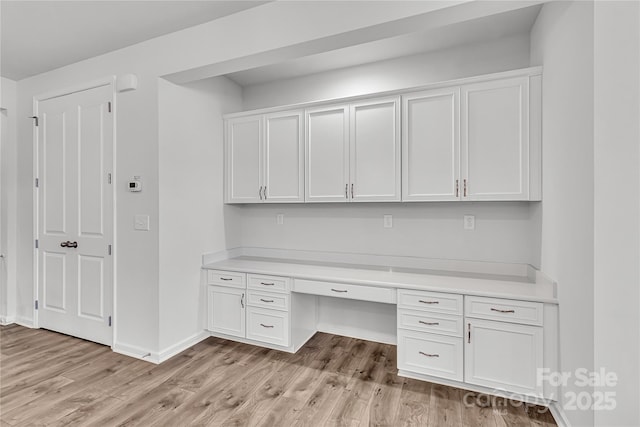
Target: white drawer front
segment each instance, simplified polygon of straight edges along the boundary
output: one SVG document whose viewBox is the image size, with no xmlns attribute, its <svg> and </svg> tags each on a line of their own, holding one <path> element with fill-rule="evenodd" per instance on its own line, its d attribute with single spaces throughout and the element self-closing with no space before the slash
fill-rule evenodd
<svg viewBox="0 0 640 427">
<path fill-rule="evenodd" d="M 254 307 L 247 307 L 246 337 L 249 339 L 284 346 L 289 346 L 289 312 L 270 310 Z"/>
<path fill-rule="evenodd" d="M 282 277 L 262 275 L 248 274 L 248 288 L 253 289 L 272 292 L 288 292 L 290 289 L 290 279 Z"/>
<path fill-rule="evenodd" d="M 462 337 L 464 328 L 463 323 L 463 318 L 460 316 L 443 314 L 439 313 L 435 314 L 427 312 L 399 309 L 398 312 L 398 328 L 442 334 L 460 337 Z"/>
<path fill-rule="evenodd" d="M 216 270 L 208 270 L 207 277 L 207 284 L 214 284 L 232 287 L 245 288 L 246 282 L 246 274 L 244 273 L 232 272 Z"/>
<path fill-rule="evenodd" d="M 361 285 L 356 285 L 325 282 L 296 279 L 294 282 L 294 291 L 296 292 L 350 299 L 369 301 L 393 304 L 396 304 L 396 293 L 394 289 Z"/>
<path fill-rule="evenodd" d="M 463 381 L 463 339 L 459 338 L 433 334 L 401 330 L 398 330 L 398 369 L 459 381 Z"/>
<path fill-rule="evenodd" d="M 543 326 L 543 305 L 542 303 L 491 298 L 472 296 L 467 296 L 465 299 L 465 315 L 469 317 L 510 322 L 515 323 Z"/>
<path fill-rule="evenodd" d="M 398 304 L 399 308 L 405 308 L 460 315 L 463 313 L 463 296 L 456 294 L 450 294 L 434 292 L 407 290 L 400 289 L 398 292 Z"/>
<path fill-rule="evenodd" d="M 289 301 L 290 295 L 288 294 L 263 292 L 251 290 L 248 290 L 247 297 L 248 295 L 247 301 L 249 306 L 254 306 L 272 309 L 285 310 L 285 311 L 289 310 Z"/>
</svg>

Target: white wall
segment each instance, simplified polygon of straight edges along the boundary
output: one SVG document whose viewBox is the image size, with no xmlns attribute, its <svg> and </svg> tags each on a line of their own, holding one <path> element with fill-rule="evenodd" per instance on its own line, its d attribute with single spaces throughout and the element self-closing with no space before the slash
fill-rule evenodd
<svg viewBox="0 0 640 427">
<path fill-rule="evenodd" d="M 538 203 L 474 203 L 361 204 L 252 205 L 239 209 L 241 240 L 243 246 L 414 256 L 436 258 L 524 263 L 539 266 L 540 218 L 532 216 L 530 206 Z M 281 105 L 413 87 L 439 81 L 528 67 L 529 63 L 529 35 L 524 34 L 487 42 L 306 76 L 245 87 L 243 93 L 245 109 Z M 476 215 L 476 231 L 463 230 L 462 219 L 465 214 Z M 383 214 L 393 214 L 394 228 L 383 229 Z M 276 213 L 285 213 L 284 225 L 276 226 Z"/>
<path fill-rule="evenodd" d="M 260 66 L 273 62 L 272 53 L 295 47 L 289 54 L 305 55 L 308 49 L 318 49 L 313 40 L 323 39 L 322 46 L 330 50 L 334 42 L 344 45 L 349 39 L 356 43 L 365 42 L 374 35 L 366 31 L 368 27 L 424 13 L 440 6 L 426 2 L 407 2 L 392 4 L 382 2 L 334 2 L 303 5 L 297 2 L 270 2 L 261 6 L 214 21 L 147 41 L 20 81 L 17 85 L 17 117 L 25 118 L 33 115 L 32 98 L 40 94 L 62 89 L 109 76 L 133 73 L 139 77 L 138 90 L 117 94 L 117 113 L 115 189 L 117 206 L 115 251 L 116 271 L 115 347 L 136 354 L 159 351 L 159 162 L 158 77 L 217 64 L 239 63 Z M 32 166 L 33 162 L 32 121 L 20 118 L 18 125 L 16 228 L 17 232 L 17 317 L 26 324 L 32 323 L 34 314 Z M 149 214 L 151 230 L 145 233 L 133 231 L 134 214 Z M 140 193 L 129 193 L 125 184 L 134 175 L 142 176 L 145 189 Z"/>
<path fill-rule="evenodd" d="M 594 301 L 595 305 L 595 367 L 616 373 L 618 380 L 617 387 L 596 387 L 597 392 L 616 392 L 616 411 L 595 411 L 596 425 L 607 426 L 640 425 L 640 317 L 638 308 L 640 299 L 640 5 L 636 2 L 596 2 L 594 11 L 595 53 L 594 63 L 595 99 L 594 141 L 595 153 L 595 255 L 594 263 L 595 285 Z"/>
<path fill-rule="evenodd" d="M 389 90 L 409 88 L 436 82 L 527 67 L 529 66 L 529 35 L 524 33 L 490 41 L 372 63 L 320 73 L 302 77 L 246 86 L 243 92 L 245 110 L 366 94 Z"/>
<path fill-rule="evenodd" d="M 0 251 L 5 256 L 0 259 L 0 323 L 10 323 L 15 321 L 16 275 L 16 230 L 14 225 L 16 220 L 16 191 L 17 167 L 16 154 L 17 149 L 16 126 L 16 82 L 2 77 L 0 84 L 0 107 L 5 108 L 0 113 L 1 118 L 0 129 Z"/>
<path fill-rule="evenodd" d="M 226 234 L 235 229 L 233 224 L 234 216 L 228 213 L 234 208 L 223 205 L 223 129 L 222 114 L 240 107 L 242 100 L 240 87 L 223 76 L 181 86 L 159 79 L 159 121 L 160 125 L 159 154 L 159 226 L 160 352 L 179 342 L 202 333 L 206 297 L 200 279 L 201 255 L 206 252 L 225 251 L 229 242 L 234 246 L 233 235 L 228 239 Z"/>
<path fill-rule="evenodd" d="M 532 65 L 543 65 L 543 200 L 539 206 L 542 225 L 541 270 L 558 282 L 558 296 L 560 307 L 560 369 L 573 373 L 578 367 L 592 371 L 594 366 L 593 307 L 594 218 L 593 213 L 594 191 L 593 82 L 593 2 L 552 2 L 545 4 L 532 30 L 531 43 Z M 593 412 L 589 410 L 577 411 L 568 410 L 567 414 L 572 424 L 578 426 L 593 425 Z M 589 387 L 577 387 L 572 379 L 562 393 L 592 393 Z M 561 401 L 566 402 L 567 398 L 563 394 Z"/>
</svg>

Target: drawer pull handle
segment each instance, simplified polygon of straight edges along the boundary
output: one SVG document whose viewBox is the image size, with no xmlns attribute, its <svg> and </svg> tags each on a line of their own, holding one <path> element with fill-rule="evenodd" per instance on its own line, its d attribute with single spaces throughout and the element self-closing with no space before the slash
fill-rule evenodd
<svg viewBox="0 0 640 427">
<path fill-rule="evenodd" d="M 426 325 L 431 326 L 439 325 L 439 322 L 425 322 L 421 320 L 419 320 L 419 323 Z"/>
<path fill-rule="evenodd" d="M 439 357 L 439 354 L 431 354 L 425 353 L 421 351 L 419 351 L 419 355 L 420 354 L 427 357 Z"/>
<path fill-rule="evenodd" d="M 272 283 L 260 282 L 261 285 L 269 286 L 273 286 L 276 284 Z"/>
<path fill-rule="evenodd" d="M 429 301 L 419 300 L 420 303 L 429 304 L 439 304 L 439 301 Z"/>
<path fill-rule="evenodd" d="M 233 280 L 232 278 L 228 278 L 220 277 L 220 280 L 225 281 L 229 281 Z"/>
<path fill-rule="evenodd" d="M 491 311 L 493 311 L 501 313 L 515 313 L 515 310 L 511 309 L 512 310 L 502 310 L 494 308 L 491 308 Z"/>
<path fill-rule="evenodd" d="M 272 303 L 275 301 L 273 300 L 266 300 L 261 298 L 260 301 L 267 303 Z"/>
<path fill-rule="evenodd" d="M 272 325 L 267 325 L 260 323 L 260 327 L 261 326 L 265 328 L 274 328 L 274 326 Z"/>
<path fill-rule="evenodd" d="M 349 291 L 347 290 L 340 290 L 332 288 L 331 287 L 331 291 L 339 293 L 346 293 Z"/>
</svg>

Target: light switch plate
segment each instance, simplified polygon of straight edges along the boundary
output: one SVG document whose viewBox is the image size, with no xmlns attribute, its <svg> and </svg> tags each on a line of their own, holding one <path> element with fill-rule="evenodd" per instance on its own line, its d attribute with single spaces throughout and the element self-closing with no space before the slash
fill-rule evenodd
<svg viewBox="0 0 640 427">
<path fill-rule="evenodd" d="M 463 220 L 464 229 L 467 230 L 474 230 L 475 228 L 475 216 L 473 215 L 464 215 Z"/>
<path fill-rule="evenodd" d="M 135 215 L 134 222 L 134 228 L 135 230 L 144 231 L 149 231 L 149 215 Z"/>
<path fill-rule="evenodd" d="M 392 228 L 393 226 L 393 220 L 392 215 L 384 215 L 383 218 L 383 224 L 384 228 Z"/>
<path fill-rule="evenodd" d="M 277 214 L 276 219 L 277 225 L 283 225 L 284 219 L 284 214 L 280 213 L 281 214 Z"/>
</svg>

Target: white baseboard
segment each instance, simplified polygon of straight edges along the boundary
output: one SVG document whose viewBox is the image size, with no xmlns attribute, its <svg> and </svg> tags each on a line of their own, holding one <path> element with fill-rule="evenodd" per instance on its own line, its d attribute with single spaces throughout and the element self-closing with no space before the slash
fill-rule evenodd
<svg viewBox="0 0 640 427">
<path fill-rule="evenodd" d="M 15 323 L 22 326 L 30 328 L 34 328 L 35 327 L 33 319 L 17 316 L 14 323 Z"/>
<path fill-rule="evenodd" d="M 159 353 L 158 363 L 161 363 L 180 353 L 185 350 L 209 337 L 210 335 L 209 333 L 203 330 L 186 339 L 167 348 L 163 350 Z"/>
<path fill-rule="evenodd" d="M 549 405 L 549 409 L 558 427 L 570 427 L 570 423 L 568 419 L 559 402 L 553 402 Z"/>
<path fill-rule="evenodd" d="M 319 322 L 316 329 L 320 332 L 343 336 L 387 344 L 396 345 L 397 341 L 395 334 L 388 334 L 370 330 L 334 324 L 330 324 L 325 322 Z"/>
<path fill-rule="evenodd" d="M 16 321 L 15 317 L 11 316 L 0 316 L 0 325 L 4 326 L 16 323 Z"/>
<path fill-rule="evenodd" d="M 111 347 L 114 352 L 156 364 L 159 364 L 159 356 L 157 352 L 152 352 L 147 349 L 127 344 L 119 343 L 114 343 L 112 347 Z"/>
</svg>

